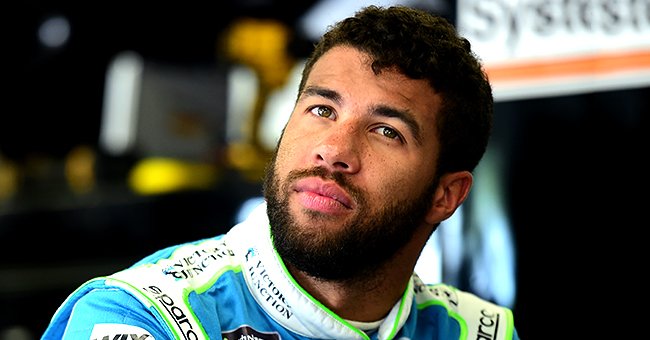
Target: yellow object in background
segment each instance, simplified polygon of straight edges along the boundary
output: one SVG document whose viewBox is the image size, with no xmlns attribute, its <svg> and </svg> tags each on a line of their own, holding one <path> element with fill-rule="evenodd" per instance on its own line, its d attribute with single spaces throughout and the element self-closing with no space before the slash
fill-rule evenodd
<svg viewBox="0 0 650 340">
<path fill-rule="evenodd" d="M 273 91 L 285 85 L 296 62 L 294 57 L 289 53 L 288 46 L 292 37 L 292 30 L 280 21 L 268 19 L 240 18 L 234 22 L 226 32 L 221 47 L 225 55 L 234 62 L 244 65 L 252 69 L 258 80 L 257 96 L 253 98 L 254 104 L 251 112 L 243 127 L 244 139 L 239 141 L 230 141 L 227 155 L 229 164 L 242 173 L 245 178 L 254 181 L 261 181 L 265 167 L 272 154 L 272 150 L 267 150 L 260 141 L 259 132 L 265 105 Z"/>
<path fill-rule="evenodd" d="M 17 189 L 19 180 L 19 172 L 15 162 L 4 158 L 0 154 L 0 203 L 8 199 L 13 196 Z"/>
<path fill-rule="evenodd" d="M 137 163 L 131 171 L 129 175 L 129 185 L 137 194 L 148 195 L 163 194 L 182 190 L 201 189 L 208 189 L 215 184 L 219 176 L 219 170 L 215 165 L 206 163 L 190 162 L 169 158 L 146 158 Z"/>
<path fill-rule="evenodd" d="M 94 150 L 88 146 L 81 145 L 74 148 L 69 152 L 65 159 L 64 168 L 65 177 L 71 190 L 77 194 L 84 194 L 90 192 L 95 186 L 95 170 L 96 156 Z"/>
<path fill-rule="evenodd" d="M 257 74 L 263 86 L 271 88 L 281 87 L 286 81 L 291 69 L 295 62 L 288 52 L 287 47 L 292 31 L 282 23 L 276 20 L 268 19 L 240 18 L 227 30 L 224 47 L 226 55 L 234 61 L 251 67 Z"/>
</svg>

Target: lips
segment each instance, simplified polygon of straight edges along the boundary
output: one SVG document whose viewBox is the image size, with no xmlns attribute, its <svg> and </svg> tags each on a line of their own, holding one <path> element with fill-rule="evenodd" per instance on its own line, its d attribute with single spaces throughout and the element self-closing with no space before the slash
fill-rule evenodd
<svg viewBox="0 0 650 340">
<path fill-rule="evenodd" d="M 316 177 L 311 177 L 298 180 L 295 184 L 293 190 L 298 193 L 307 193 L 324 197 L 335 201 L 339 203 L 344 207 L 348 209 L 353 209 L 353 201 L 345 191 L 340 186 L 333 182 L 324 180 Z"/>
</svg>

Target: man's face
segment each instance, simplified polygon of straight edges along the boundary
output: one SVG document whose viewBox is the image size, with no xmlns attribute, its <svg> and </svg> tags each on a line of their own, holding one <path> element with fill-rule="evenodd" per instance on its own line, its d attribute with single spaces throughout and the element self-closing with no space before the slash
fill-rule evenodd
<svg viewBox="0 0 650 340">
<path fill-rule="evenodd" d="M 435 114 L 440 108 L 440 99 L 425 80 L 412 80 L 394 71 L 385 70 L 377 76 L 373 73 L 364 54 L 349 47 L 335 47 L 316 62 L 284 131 L 276 153 L 267 171 L 264 188 L 275 247 L 285 261 L 312 276 L 330 280 L 351 279 L 374 270 L 407 244 L 430 208 L 434 180 L 435 158 L 438 148 L 435 127 Z"/>
</svg>

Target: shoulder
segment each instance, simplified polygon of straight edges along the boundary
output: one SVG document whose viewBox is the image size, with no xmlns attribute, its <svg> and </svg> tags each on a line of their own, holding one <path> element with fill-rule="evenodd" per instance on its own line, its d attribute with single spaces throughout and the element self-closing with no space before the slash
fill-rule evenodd
<svg viewBox="0 0 650 340">
<path fill-rule="evenodd" d="M 171 334 L 186 334 L 189 338 L 204 331 L 197 318 L 196 309 L 205 304 L 197 299 L 212 299 L 213 295 L 238 294 L 241 290 L 239 286 L 244 283 L 241 274 L 243 260 L 251 247 L 251 235 L 258 234 L 257 230 L 268 225 L 261 217 L 233 227 L 227 234 L 172 246 L 160 250 L 144 258 L 128 268 L 108 276 L 95 278 L 83 284 L 68 297 L 57 310 L 46 330 L 47 338 L 61 338 L 65 331 L 67 335 L 75 329 L 74 333 L 88 339 L 90 334 L 105 334 L 96 338 L 106 338 L 104 329 L 96 329 L 101 323 L 112 329 L 122 330 L 122 333 L 110 333 L 109 339 L 133 329 L 132 334 L 148 334 L 144 332 L 136 332 L 136 328 L 148 331 L 154 338 L 169 338 Z M 217 282 L 219 289 L 213 289 Z"/>
<path fill-rule="evenodd" d="M 104 278 L 96 278 L 85 283 L 72 293 L 58 309 L 44 333 L 43 339 L 54 338 L 88 338 L 92 339 L 111 338 L 118 338 L 124 334 L 135 334 L 141 337 L 146 335 L 155 338 L 165 338 L 171 335 L 165 327 L 161 327 L 160 319 L 155 312 L 143 305 L 139 299 L 122 289 L 106 285 Z"/>
<path fill-rule="evenodd" d="M 503 307 L 481 298 L 471 293 L 459 290 L 452 286 L 444 284 L 425 284 L 417 281 L 415 285 L 415 301 L 419 310 L 434 309 L 457 322 L 461 333 L 472 339 L 517 339 L 512 312 L 509 308 Z"/>
<path fill-rule="evenodd" d="M 201 334 L 203 330 L 188 299 L 190 293 L 204 291 L 222 277 L 230 281 L 234 276 L 228 274 L 241 271 L 238 250 L 229 244 L 230 236 L 226 234 L 218 237 L 178 245 L 163 249 L 143 259 L 131 267 L 108 276 L 95 278 L 85 283 L 72 293 L 59 309 L 46 331 L 55 338 L 63 333 L 85 336 L 92 334 L 105 334 L 98 338 L 105 338 L 107 328 L 116 330 L 111 332 L 109 338 L 133 330 L 132 334 L 149 334 L 157 338 L 168 338 L 170 334 Z M 234 281 L 225 285 L 230 287 Z"/>
</svg>

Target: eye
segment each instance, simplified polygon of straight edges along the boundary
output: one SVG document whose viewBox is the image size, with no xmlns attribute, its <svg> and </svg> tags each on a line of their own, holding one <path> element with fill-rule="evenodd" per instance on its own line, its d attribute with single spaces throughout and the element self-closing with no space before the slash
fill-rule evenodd
<svg viewBox="0 0 650 340">
<path fill-rule="evenodd" d="M 334 114 L 333 110 L 329 107 L 325 106 L 317 106 L 310 108 L 310 112 L 315 115 L 318 116 L 325 118 L 333 118 Z"/>
<path fill-rule="evenodd" d="M 403 139 L 397 131 L 389 127 L 383 126 L 378 127 L 374 130 L 376 131 L 383 136 L 388 138 L 390 139 L 397 140 L 401 142 L 403 141 Z"/>
</svg>

